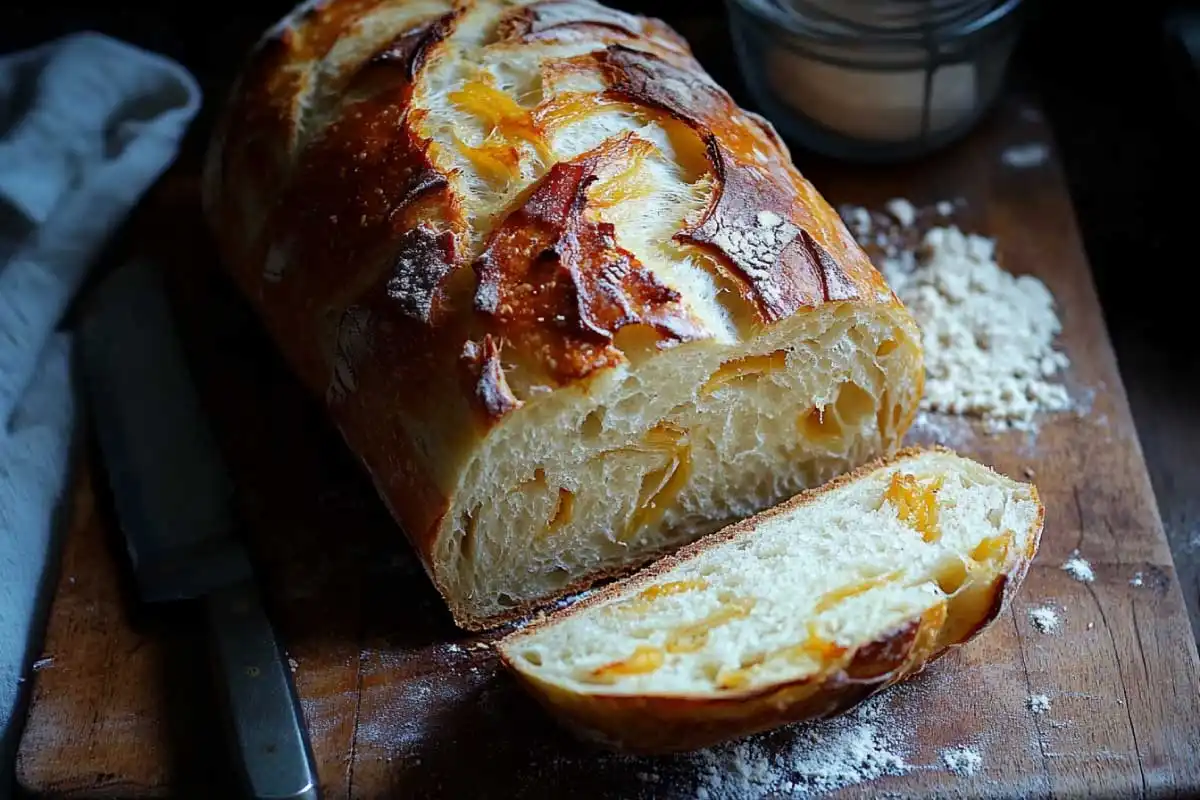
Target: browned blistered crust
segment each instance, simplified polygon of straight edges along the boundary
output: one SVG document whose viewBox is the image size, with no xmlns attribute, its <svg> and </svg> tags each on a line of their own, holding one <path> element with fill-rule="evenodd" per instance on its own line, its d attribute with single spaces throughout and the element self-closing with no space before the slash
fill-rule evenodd
<svg viewBox="0 0 1200 800">
<path fill-rule="evenodd" d="M 591 4 L 584 5 L 570 0 L 544 0 L 539 2 L 513 8 L 503 16 L 497 27 L 496 39 L 501 42 L 574 41 L 616 36 L 633 40 L 646 37 L 658 45 L 685 53 L 690 52 L 687 43 L 671 28 L 657 19 L 641 17 L 605 7 Z"/>
<path fill-rule="evenodd" d="M 778 155 L 774 141 L 764 142 L 761 133 L 726 92 L 714 83 L 691 56 L 657 54 L 619 44 L 612 44 L 595 56 L 606 73 L 610 93 L 637 103 L 661 109 L 692 126 L 706 142 L 714 135 L 739 158 L 752 160 L 754 151 L 766 148 L 773 155 Z M 784 164 L 774 164 L 783 172 Z"/>
<path fill-rule="evenodd" d="M 387 296 L 394 301 L 400 312 L 421 322 L 429 323 L 433 321 L 435 307 L 444 301 L 443 284 L 456 263 L 455 236 L 448 230 L 438 231 L 423 222 L 399 235 L 390 275 L 385 287 Z"/>
<path fill-rule="evenodd" d="M 503 364 L 516 364 L 551 385 L 568 385 L 625 358 L 615 335 L 625 327 L 645 327 L 663 347 L 705 335 L 673 291 L 623 247 L 613 230 L 586 213 L 588 186 L 612 159 L 556 165 L 511 208 L 472 232 L 452 175 L 442 173 L 420 131 L 426 112 L 417 106 L 422 78 L 440 58 L 470 58 L 452 52 L 449 41 L 465 16 L 491 0 L 461 0 L 389 31 L 360 60 L 331 73 L 317 67 L 342 42 L 363 35 L 359 22 L 384 0 L 326 0 L 264 40 L 251 56 L 218 125 L 205 169 L 203 201 L 224 261 L 298 374 L 315 393 L 328 399 L 332 418 L 430 569 L 435 539 L 445 532 L 459 462 L 522 401 L 505 378 Z M 595 42 L 595 52 L 577 58 L 543 61 L 543 73 L 566 68 L 602 71 L 612 88 L 606 93 L 550 94 L 529 111 L 529 134 L 544 157 L 556 118 L 617 102 L 679 131 L 681 158 L 687 149 L 716 186 L 706 215 L 689 226 L 692 247 L 711 258 L 714 270 L 736 275 L 768 321 L 801 306 L 852 295 L 857 303 L 898 304 L 835 214 L 791 165 L 785 148 L 767 122 L 742 110 L 705 76 L 680 37 L 659 21 L 559 0 L 506 9 L 484 40 L 490 48 L 541 48 L 556 42 Z M 737 258 L 722 250 L 722 231 L 739 229 L 746 221 L 728 211 L 743 182 L 764 176 L 771 182 L 761 194 L 801 233 L 796 258 L 786 253 L 760 279 L 745 278 Z M 520 301 L 519 276 L 551 273 L 549 296 L 489 312 L 486 292 L 478 311 L 471 296 L 476 279 Z M 501 618 L 473 619 L 448 595 L 457 622 L 473 629 L 497 624 Z M 529 206 L 529 194 L 545 189 L 546 198 L 572 201 L 554 209 Z M 485 354 L 477 374 L 461 362 L 469 341 Z M 469 241 L 490 241 L 474 272 Z M 445 420 L 431 441 L 426 420 Z M 588 575 L 571 585 L 580 589 L 602 576 Z M 609 146 L 638 148 L 637 139 Z"/>
<path fill-rule="evenodd" d="M 344 289 L 349 275 L 380 265 L 379 254 L 405 247 L 404 237 L 422 223 L 404 213 L 425 196 L 438 195 L 438 204 L 449 206 L 447 178 L 439 172 L 427 156 L 428 143 L 419 140 L 398 98 L 385 93 L 357 103 L 306 151 L 297 167 L 296 178 L 268 221 L 272 241 L 293 241 L 289 270 L 297 274 L 279 276 L 281 289 L 300 282 L 315 297 L 325 297 Z M 437 237 L 430 223 L 423 224 L 430 235 L 423 238 L 431 242 Z M 386 272 L 377 277 L 386 281 Z"/>
<path fill-rule="evenodd" d="M 664 285 L 629 252 L 617 245 L 613 225 L 586 217 L 588 187 L 598 179 L 598 170 L 620 165 L 633 147 L 632 135 L 552 167 L 518 208 L 495 229 L 474 268 L 478 277 L 474 305 L 491 319 L 493 332 L 529 355 L 555 384 L 563 384 L 625 360 L 612 343 L 616 332 L 627 325 L 645 325 L 653 329 L 664 343 L 686 341 L 701 337 L 699 329 L 691 323 L 678 293 Z"/>
<path fill-rule="evenodd" d="M 328 127 L 306 143 L 291 168 L 273 168 L 295 134 L 292 129 L 309 75 L 302 62 L 324 56 L 358 19 L 379 3 L 333 0 L 262 44 L 251 58 L 219 126 L 206 168 L 205 206 L 224 259 L 238 283 L 256 305 L 289 362 L 311 388 L 330 402 L 330 411 L 349 446 L 359 455 L 386 503 L 424 558 L 449 504 L 445 491 L 432 479 L 423 446 L 407 437 L 398 423 L 407 415 L 420 418 L 425 401 L 449 383 L 458 386 L 455 365 L 468 335 L 462 322 L 434 328 L 445 285 L 456 267 L 467 267 L 455 251 L 462 220 L 448 182 L 428 158 L 428 144 L 414 134 L 417 112 L 409 109 L 415 79 L 459 15 L 439 16 L 398 35 L 374 58 L 340 78 L 347 88 L 363 80 L 380 81 L 385 87 L 349 104 Z M 265 220 L 257 234 L 246 238 L 244 198 L 255 195 Z M 356 388 L 347 393 L 347 376 Z"/>
<path fill-rule="evenodd" d="M 1045 514 L 1035 486 L 1028 485 L 1039 511 L 1028 533 L 1025 552 L 1010 554 L 1005 569 L 991 583 L 970 587 L 971 593 L 958 593 L 873 642 L 866 643 L 849 652 L 835 652 L 825 668 L 803 679 L 749 689 L 686 695 L 641 695 L 573 692 L 523 671 L 514 653 L 523 637 L 583 610 L 635 592 L 679 564 L 733 540 L 753 535 L 760 523 L 793 510 L 877 470 L 921 454 L 926 449 L 950 452 L 944 448 L 916 447 L 873 462 L 687 546 L 625 580 L 613 584 L 504 638 L 497 647 L 504 665 L 545 709 L 581 736 L 613 749 L 640 754 L 656 754 L 696 749 L 795 722 L 819 720 L 844 712 L 876 693 L 920 671 L 927 664 L 978 635 L 1005 610 L 1020 585 L 1038 548 Z"/>
<path fill-rule="evenodd" d="M 717 180 L 716 198 L 699 223 L 676 234 L 677 239 L 707 246 L 723 257 L 719 263 L 728 266 L 744 287 L 744 296 L 755 301 L 764 320 L 777 321 L 804 307 L 814 307 L 825 302 L 855 299 L 858 290 L 840 267 L 811 235 L 791 222 L 793 197 L 775 180 L 751 166 L 741 165 L 729 169 L 732 158 L 713 138 L 710 142 L 710 151 Z"/>
<path fill-rule="evenodd" d="M 416 26 L 403 32 L 373 56 L 368 63 L 372 66 L 379 65 L 398 66 L 407 77 L 410 83 L 416 79 L 432 47 L 448 37 L 461 13 L 460 9 Z"/>
<path fill-rule="evenodd" d="M 740 111 L 725 92 L 710 82 L 691 60 L 677 64 L 666 58 L 620 45 L 610 45 L 599 59 L 606 68 L 612 94 L 662 109 L 692 127 L 704 142 L 715 180 L 713 197 L 702 219 L 675 235 L 677 240 L 702 245 L 718 256 L 718 264 L 738 280 L 744 296 L 754 302 L 763 320 L 771 323 L 803 308 L 859 297 L 859 288 L 827 248 L 835 245 L 846 251 L 844 238 L 832 242 L 816 228 L 806 228 L 802 204 L 811 188 L 790 166 L 786 149 L 771 126 L 763 119 Z M 873 272 L 860 259 L 857 267 L 860 275 Z"/>
<path fill-rule="evenodd" d="M 226 196 L 226 192 L 269 195 L 286 181 L 288 171 L 282 159 L 296 136 L 294 122 L 314 81 L 311 71 L 296 66 L 325 57 L 341 37 L 349 32 L 355 22 L 385 0 L 341 0 L 317 5 L 259 43 L 239 76 L 232 100 L 223 113 L 213 139 L 218 146 L 211 151 L 205 170 L 205 203 L 219 235 L 231 236 L 247 222 L 237 204 Z"/>
</svg>

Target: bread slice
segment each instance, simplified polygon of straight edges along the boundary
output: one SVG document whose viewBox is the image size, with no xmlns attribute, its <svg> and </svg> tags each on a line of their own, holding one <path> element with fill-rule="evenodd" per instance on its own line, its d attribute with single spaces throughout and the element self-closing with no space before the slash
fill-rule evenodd
<svg viewBox="0 0 1200 800">
<path fill-rule="evenodd" d="M 1038 547 L 1045 512 L 1034 486 L 1016 482 L 947 450 L 904 450 L 703 539 L 643 571 L 504 639 L 499 645 L 504 663 L 542 704 L 585 737 L 623 751 L 655 753 L 693 749 L 779 725 L 841 713 L 880 690 L 916 672 L 948 648 L 969 641 L 998 616 L 1020 584 Z"/>
</svg>

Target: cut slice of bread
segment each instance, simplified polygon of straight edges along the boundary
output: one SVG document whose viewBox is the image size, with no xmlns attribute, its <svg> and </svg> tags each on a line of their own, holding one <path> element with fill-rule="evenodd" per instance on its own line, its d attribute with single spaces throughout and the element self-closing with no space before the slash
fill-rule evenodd
<svg viewBox="0 0 1200 800">
<path fill-rule="evenodd" d="M 968 641 L 998 616 L 1021 582 L 1039 543 L 1045 513 L 1034 486 L 1013 481 L 946 449 L 906 451 L 867 466 L 708 537 L 632 576 L 505 638 L 499 646 L 504 663 L 543 705 L 585 737 L 624 751 L 651 753 L 692 749 L 791 722 L 823 718 L 844 711 L 878 691 L 914 673 L 951 647 Z"/>
</svg>

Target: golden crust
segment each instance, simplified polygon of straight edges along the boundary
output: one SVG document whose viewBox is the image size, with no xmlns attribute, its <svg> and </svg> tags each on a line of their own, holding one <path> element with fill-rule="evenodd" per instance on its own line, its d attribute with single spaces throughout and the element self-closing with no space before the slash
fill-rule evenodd
<svg viewBox="0 0 1200 800">
<path fill-rule="evenodd" d="M 873 462 L 687 546 L 625 580 L 613 583 L 573 604 L 505 637 L 498 645 L 502 663 L 546 710 L 582 737 L 617 750 L 642 754 L 656 754 L 696 749 L 795 722 L 820 720 L 846 711 L 876 693 L 922 670 L 925 665 L 978 636 L 1004 612 L 1021 584 L 1036 553 L 1044 521 L 1044 511 L 1035 486 L 1029 484 L 1038 511 L 1027 535 L 1025 552 L 1010 554 L 1006 565 L 992 581 L 955 594 L 877 640 L 850 650 L 834 652 L 824 669 L 799 680 L 717 694 L 642 695 L 575 692 L 543 680 L 524 670 L 512 654 L 522 639 L 569 616 L 637 590 L 680 563 L 737 538 L 750 536 L 763 521 L 790 512 L 874 471 L 928 451 L 953 452 L 941 447 L 912 447 Z"/>
<path fill-rule="evenodd" d="M 543 0 L 539 2 L 513 8 L 503 16 L 497 26 L 496 37 L 499 42 L 562 42 L 577 41 L 591 37 L 616 35 L 634 41 L 644 38 L 661 47 L 686 53 L 690 51 L 685 40 L 659 20 L 637 16 L 593 4 L 583 4 L 569 0 Z"/>
<path fill-rule="evenodd" d="M 475 307 L 488 316 L 491 331 L 524 352 L 534 354 L 541 376 L 559 386 L 625 360 L 612 341 L 618 330 L 629 325 L 644 325 L 653 329 L 662 342 L 676 343 L 702 338 L 702 332 L 680 305 L 681 294 L 667 287 L 632 254 L 617 245 L 613 225 L 587 219 L 588 189 L 602 169 L 628 160 L 635 143 L 644 143 L 629 135 L 573 159 L 555 164 L 516 210 L 497 226 L 474 267 L 477 277 Z"/>
<path fill-rule="evenodd" d="M 708 210 L 698 224 L 679 232 L 675 239 L 700 245 L 718 254 L 720 265 L 737 276 L 744 296 L 752 298 L 763 320 L 769 322 L 826 302 L 867 296 L 888 288 L 832 210 L 819 201 L 815 190 L 793 167 L 787 150 L 770 123 L 737 107 L 727 93 L 711 82 L 694 59 L 659 55 L 617 44 L 609 46 L 598 58 L 606 70 L 612 95 L 662 110 L 693 128 L 703 141 L 716 183 Z"/>
<path fill-rule="evenodd" d="M 532 108 L 518 107 L 511 119 L 518 141 L 475 154 L 499 171 L 524 169 L 514 147 L 530 145 L 547 164 L 536 182 L 499 213 L 476 220 L 456 171 L 446 168 L 424 128 L 430 109 L 421 105 L 423 80 L 447 59 L 476 59 L 481 47 L 520 51 L 594 43 L 593 51 L 571 59 L 545 57 L 542 73 L 578 68 L 600 73 L 609 89 L 582 94 L 584 111 L 617 101 L 649 119 L 672 121 L 689 135 L 715 186 L 704 218 L 679 230 L 676 241 L 695 250 L 714 271 L 730 277 L 767 324 L 801 310 L 848 298 L 860 305 L 900 306 L 833 210 L 797 172 L 770 124 L 742 110 L 703 73 L 681 38 L 661 22 L 566 0 L 551 0 L 502 11 L 497 0 L 428 0 L 407 5 L 373 0 L 325 0 L 294 16 L 253 52 L 222 115 L 205 165 L 204 205 L 226 267 L 258 311 L 292 367 L 316 395 L 326 398 L 331 416 L 433 575 L 432 552 L 446 525 L 463 464 L 503 419 L 527 399 L 505 379 L 506 365 L 517 364 L 549 386 L 568 387 L 627 359 L 613 337 L 622 326 L 645 326 L 663 346 L 711 335 L 688 312 L 689 301 L 620 245 L 619 234 L 596 220 L 587 188 L 606 160 L 554 156 L 548 141 L 569 92 L 549 92 Z M 544 237 L 558 253 L 553 284 L 562 296 L 544 313 L 539 301 L 521 302 L 519 289 L 542 252 L 529 244 Z M 453 46 L 468 16 L 488 8 L 498 12 L 474 51 Z M 568 213 L 548 224 L 528 206 L 538 193 L 572 198 Z M 732 245 L 774 218 L 768 247 L 745 252 Z M 684 81 L 692 100 L 674 102 L 654 88 L 658 78 Z M 502 618 L 473 619 L 447 594 L 457 622 L 472 629 L 497 624 Z M 488 304 L 491 289 L 510 290 L 508 314 Z M 600 577 L 592 574 L 570 583 L 583 587 Z M 640 146 L 631 138 L 607 148 Z"/>
</svg>

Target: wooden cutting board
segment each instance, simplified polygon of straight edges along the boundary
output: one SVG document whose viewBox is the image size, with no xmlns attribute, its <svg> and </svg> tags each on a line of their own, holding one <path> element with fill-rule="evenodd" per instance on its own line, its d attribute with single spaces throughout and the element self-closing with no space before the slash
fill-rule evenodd
<svg viewBox="0 0 1200 800">
<path fill-rule="evenodd" d="M 847 794 L 935 794 L 959 796 L 1126 796 L 1200 792 L 1200 677 L 1195 646 L 1118 372 L 1057 163 L 1015 170 L 1001 160 L 1006 147 L 1051 141 L 1036 109 L 1014 97 L 971 140 L 919 167 L 857 171 L 800 162 L 830 200 L 877 207 L 897 194 L 920 204 L 963 197 L 962 226 L 996 237 L 1007 269 L 1042 277 L 1057 298 L 1065 327 L 1060 343 L 1073 362 L 1066 379 L 1082 410 L 1045 419 L 1038 435 L 967 433 L 959 449 L 1013 475 L 1033 474 L 1049 509 L 1041 552 L 1014 606 L 987 634 L 889 695 L 876 727 L 903 728 L 899 749 L 911 770 L 847 789 Z M 198 219 L 193 181 L 183 176 L 165 185 L 141 225 L 157 257 L 170 259 L 174 294 L 194 368 L 235 477 L 271 607 L 289 650 L 326 797 L 690 796 L 714 783 L 686 759 L 631 760 L 599 755 L 562 734 L 505 678 L 486 642 L 457 632 L 384 510 L 317 406 L 287 373 L 246 309 L 218 272 Z M 74 497 L 73 520 L 17 767 L 19 784 L 30 792 L 57 797 L 222 796 L 227 790 L 200 642 L 190 610 L 137 610 L 92 449 L 88 447 Z M 945 749 L 968 745 L 982 756 L 977 774 L 967 778 L 943 768 Z M 1096 571 L 1094 584 L 1073 580 L 1059 566 L 1077 549 Z M 1040 633 L 1030 622 L 1029 609 L 1047 604 L 1062 618 L 1058 633 Z M 814 731 L 795 728 L 771 738 L 767 746 L 786 750 Z M 1052 703 L 1047 713 L 1033 714 L 1027 699 L 1044 693 Z"/>
</svg>

